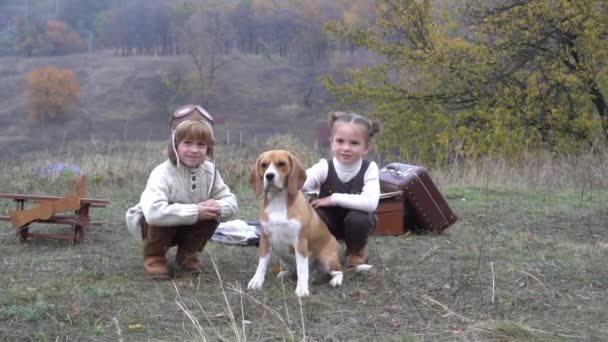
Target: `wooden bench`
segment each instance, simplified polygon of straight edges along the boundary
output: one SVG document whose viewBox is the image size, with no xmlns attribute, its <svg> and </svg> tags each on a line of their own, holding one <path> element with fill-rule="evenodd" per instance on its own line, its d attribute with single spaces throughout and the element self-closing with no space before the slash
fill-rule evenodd
<svg viewBox="0 0 608 342">
<path fill-rule="evenodd" d="M 84 175 L 78 178 L 76 185 L 76 193 L 74 193 L 79 200 L 73 213 L 56 213 L 45 219 L 36 219 L 22 226 L 15 227 L 17 235 L 21 242 L 25 242 L 29 237 L 34 238 L 41 238 L 65 240 L 75 243 L 82 241 L 84 238 L 84 226 L 99 226 L 100 222 L 91 222 L 89 214 L 91 208 L 104 208 L 109 202 L 109 200 L 80 197 L 77 194 L 85 195 L 84 184 Z M 0 193 L 0 199 L 6 199 L 13 200 L 16 205 L 16 212 L 27 210 L 26 207 L 26 202 L 37 203 L 52 203 L 56 201 L 65 199 L 66 197 Z M 71 234 L 67 235 L 52 234 L 46 233 L 31 233 L 29 230 L 29 223 L 63 224 L 72 226 Z M 14 223 L 10 216 L 0 215 L 0 221 L 10 221 Z"/>
</svg>

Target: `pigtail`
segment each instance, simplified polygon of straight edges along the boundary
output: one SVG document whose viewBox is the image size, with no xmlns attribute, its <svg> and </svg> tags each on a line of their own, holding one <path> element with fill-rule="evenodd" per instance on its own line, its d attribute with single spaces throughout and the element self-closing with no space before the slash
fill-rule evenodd
<svg viewBox="0 0 608 342">
<path fill-rule="evenodd" d="M 343 120 L 347 117 L 348 114 L 345 112 L 339 111 L 329 112 L 329 122 L 330 128 L 334 128 L 333 127 L 336 121 Z"/>
<path fill-rule="evenodd" d="M 380 130 L 380 125 L 378 122 L 372 121 L 370 122 L 371 126 L 371 129 L 369 133 L 369 137 L 371 138 L 375 136 Z"/>
</svg>

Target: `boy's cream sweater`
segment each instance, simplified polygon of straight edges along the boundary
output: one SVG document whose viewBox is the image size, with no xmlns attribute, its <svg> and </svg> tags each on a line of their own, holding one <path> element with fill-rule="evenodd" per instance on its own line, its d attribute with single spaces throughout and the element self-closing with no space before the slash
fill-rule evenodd
<svg viewBox="0 0 608 342">
<path fill-rule="evenodd" d="M 198 211 L 197 204 L 211 198 L 217 201 L 221 209 L 221 213 L 218 219 L 222 222 L 226 221 L 236 214 L 238 209 L 236 197 L 230 190 L 218 173 L 214 182 L 213 189 L 209 192 L 210 183 L 213 177 L 214 167 L 212 163 L 207 161 L 197 168 L 189 168 L 182 165 L 177 167 L 167 160 L 152 170 L 145 188 L 141 195 L 139 203 L 133 207 L 128 209 L 126 213 L 126 223 L 129 230 L 134 237 L 141 241 L 141 225 L 144 218 L 149 224 L 157 226 L 174 226 L 194 224 L 198 219 Z"/>
</svg>

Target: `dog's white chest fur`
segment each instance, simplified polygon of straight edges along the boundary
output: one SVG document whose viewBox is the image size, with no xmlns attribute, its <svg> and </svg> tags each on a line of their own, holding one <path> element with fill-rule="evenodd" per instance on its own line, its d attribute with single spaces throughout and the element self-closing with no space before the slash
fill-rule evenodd
<svg viewBox="0 0 608 342">
<path fill-rule="evenodd" d="M 289 247 L 295 248 L 302 223 L 295 219 L 288 219 L 287 212 L 287 193 L 285 192 L 278 193 L 269 201 L 265 211 L 268 217 L 268 221 L 262 223 L 268 235 L 272 249 L 278 256 L 285 257 L 293 253 L 289 251 Z"/>
</svg>

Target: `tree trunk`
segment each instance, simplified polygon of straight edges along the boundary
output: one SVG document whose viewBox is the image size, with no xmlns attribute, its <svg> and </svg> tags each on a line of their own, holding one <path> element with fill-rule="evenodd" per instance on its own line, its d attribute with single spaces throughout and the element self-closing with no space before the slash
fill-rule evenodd
<svg viewBox="0 0 608 342">
<path fill-rule="evenodd" d="M 608 106 L 605 98 L 601 92 L 597 83 L 594 79 L 590 78 L 586 82 L 589 88 L 589 91 L 592 96 L 592 101 L 596 108 L 600 117 L 601 124 L 606 138 L 608 141 Z M 573 58 L 575 63 L 575 67 L 569 63 L 566 63 L 570 70 L 580 70 L 581 68 L 580 58 L 578 52 L 574 47 L 574 41 L 578 37 L 564 34 L 569 39 L 564 41 L 571 50 L 570 54 Z"/>
<path fill-rule="evenodd" d="M 601 122 L 605 137 L 608 141 L 608 106 L 605 98 L 601 92 L 596 82 L 592 80 L 589 81 L 590 91 L 593 97 L 592 101 L 596 107 L 598 114 L 600 117 Z"/>
</svg>

